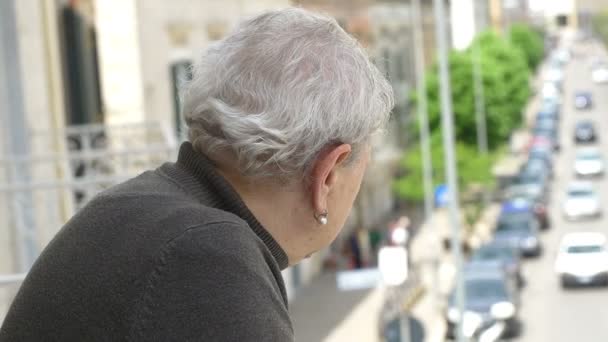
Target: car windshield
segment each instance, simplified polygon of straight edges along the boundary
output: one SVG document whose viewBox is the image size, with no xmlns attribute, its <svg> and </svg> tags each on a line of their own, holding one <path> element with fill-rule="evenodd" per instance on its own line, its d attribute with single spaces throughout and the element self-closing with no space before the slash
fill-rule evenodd
<svg viewBox="0 0 608 342">
<path fill-rule="evenodd" d="M 575 254 L 594 253 L 599 253 L 604 251 L 604 250 L 603 246 L 599 245 L 578 245 L 576 246 L 569 246 L 566 251 L 569 254 Z"/>
<path fill-rule="evenodd" d="M 506 288 L 504 282 L 500 279 L 467 279 L 465 285 L 465 290 L 468 298 L 474 299 L 491 298 L 503 298 L 507 297 L 507 293 Z"/>
<path fill-rule="evenodd" d="M 530 222 L 531 222 L 529 214 L 510 214 L 502 217 L 497 226 L 496 230 L 504 232 L 507 231 L 529 231 L 531 226 Z"/>
<path fill-rule="evenodd" d="M 558 110 L 558 105 L 552 100 L 546 100 L 542 105 L 541 109 L 537 116 L 538 117 L 554 117 Z"/>
<path fill-rule="evenodd" d="M 476 251 L 476 252 L 472 257 L 473 260 L 481 261 L 482 260 L 497 260 L 510 259 L 514 257 L 513 251 L 509 247 L 490 246 L 487 247 L 482 247 Z"/>
<path fill-rule="evenodd" d="M 551 154 L 550 150 L 549 150 L 545 148 L 534 147 L 534 148 L 530 150 L 529 154 L 531 159 L 540 158 L 540 159 L 544 159 L 549 158 Z"/>
<path fill-rule="evenodd" d="M 578 123 L 576 126 L 577 129 L 584 129 L 586 130 L 591 129 L 593 128 L 591 123 L 585 122 L 581 123 Z"/>
<path fill-rule="evenodd" d="M 546 127 L 536 127 L 534 130 L 534 135 L 547 136 L 551 136 L 555 134 L 554 130 L 552 128 Z"/>
<path fill-rule="evenodd" d="M 593 191 L 589 189 L 572 189 L 568 191 L 568 196 L 573 197 L 589 197 L 593 195 Z"/>
<path fill-rule="evenodd" d="M 542 182 L 542 177 L 540 174 L 528 172 L 519 175 L 515 183 L 518 184 L 529 184 L 538 183 Z"/>
<path fill-rule="evenodd" d="M 595 151 L 582 151 L 584 152 L 579 152 L 577 155 L 577 159 L 582 160 L 597 160 L 601 159 L 599 152 Z"/>
</svg>

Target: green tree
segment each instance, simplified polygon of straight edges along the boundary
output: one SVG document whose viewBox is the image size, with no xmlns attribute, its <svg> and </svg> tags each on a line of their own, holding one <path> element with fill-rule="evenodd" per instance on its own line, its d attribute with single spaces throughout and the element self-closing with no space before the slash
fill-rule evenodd
<svg viewBox="0 0 608 342">
<path fill-rule="evenodd" d="M 490 148 L 496 148 L 505 142 L 511 131 L 521 123 L 522 119 L 521 113 L 529 95 L 528 72 L 525 65 L 521 59 L 516 60 L 519 55 L 503 50 L 496 51 L 492 49 L 503 49 L 504 47 L 492 42 L 492 46 L 482 49 L 482 56 L 481 60 L 485 100 L 485 110 L 488 132 L 488 141 Z M 469 144 L 477 144 L 477 129 L 475 115 L 475 109 L 472 56 L 470 51 L 460 52 L 452 51 L 449 56 L 451 83 L 455 128 L 455 134 L 457 141 Z M 439 79 L 436 64 L 427 74 L 427 92 L 429 121 L 430 129 L 434 132 L 440 128 L 440 116 Z M 504 63 L 513 63 L 514 59 L 516 64 L 509 66 Z M 513 75 L 522 71 L 524 75 Z"/>
<path fill-rule="evenodd" d="M 480 34 L 476 39 L 473 44 L 479 44 L 482 54 L 482 59 L 488 62 L 492 67 L 485 67 L 482 72 L 486 74 L 493 71 L 497 73 L 498 78 L 504 87 L 507 98 L 506 114 L 508 115 L 510 124 L 509 130 L 513 129 L 522 123 L 523 119 L 522 113 L 531 94 L 530 81 L 530 71 L 527 65 L 525 57 L 521 50 L 513 47 L 509 42 L 492 31 L 487 31 Z M 491 94 L 493 89 L 485 88 L 485 94 Z"/>
<path fill-rule="evenodd" d="M 542 36 L 536 31 L 529 26 L 524 24 L 514 24 L 509 31 L 510 42 L 522 51 L 525 57 L 530 70 L 535 70 L 542 60 L 544 52 L 544 42 Z"/>
<path fill-rule="evenodd" d="M 492 152 L 484 158 L 478 154 L 475 112 L 472 55 L 472 50 L 462 52 L 452 51 L 449 56 L 455 135 L 457 143 L 456 150 L 460 186 L 463 191 L 473 184 L 487 185 L 492 182 L 491 167 L 497 155 L 513 130 L 522 123 L 522 113 L 530 95 L 529 77 L 530 73 L 524 53 L 493 32 L 487 31 L 478 36 L 474 43 L 478 45 L 481 54 L 482 80 L 484 86 L 485 112 L 487 125 L 488 143 Z M 432 138 L 432 148 L 433 178 L 436 185 L 444 182 L 443 168 L 444 164 L 441 140 L 441 125 L 439 91 L 439 79 L 437 65 L 433 65 L 427 74 L 427 91 L 429 122 Z M 419 146 L 415 146 L 407 151 L 401 162 L 403 176 L 398 178 L 394 185 L 395 191 L 400 198 L 413 201 L 420 201 L 424 196 L 423 189 L 422 160 Z M 417 125 L 413 130 L 417 132 Z"/>
<path fill-rule="evenodd" d="M 487 186 L 493 183 L 493 179 L 491 172 L 491 168 L 499 152 L 492 153 L 487 156 L 480 156 L 476 146 L 459 142 L 456 146 L 457 165 L 459 180 L 459 185 L 463 191 L 472 184 L 478 184 L 482 186 Z M 416 202 L 424 200 L 423 173 L 421 168 L 422 158 L 419 144 L 418 144 L 407 151 L 401 161 L 401 167 L 406 173 L 394 183 L 394 190 L 399 197 L 408 200 Z M 440 132 L 436 132 L 431 139 L 432 161 L 432 170 L 434 186 L 445 183 L 444 164 L 444 157 Z"/>
</svg>

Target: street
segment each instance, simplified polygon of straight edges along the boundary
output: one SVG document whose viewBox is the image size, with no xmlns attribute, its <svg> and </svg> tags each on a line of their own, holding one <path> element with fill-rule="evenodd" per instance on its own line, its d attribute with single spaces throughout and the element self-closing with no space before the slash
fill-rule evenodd
<svg viewBox="0 0 608 342">
<path fill-rule="evenodd" d="M 520 318 L 523 325 L 522 334 L 518 341 L 535 342 L 544 341 L 563 342 L 578 341 L 593 342 L 608 341 L 608 327 L 605 322 L 608 315 L 608 289 L 600 287 L 563 290 L 554 271 L 554 263 L 560 239 L 566 232 L 581 231 L 594 231 L 608 233 L 608 205 L 604 205 L 604 214 L 602 219 L 578 222 L 568 222 L 563 219 L 561 207 L 565 190 L 569 182 L 574 180 L 573 165 L 575 150 L 573 135 L 574 126 L 579 119 L 587 118 L 593 120 L 599 133 L 599 141 L 604 158 L 608 157 L 608 116 L 608 86 L 595 84 L 591 80 L 588 56 L 600 53 L 605 57 L 605 49 L 593 48 L 586 48 L 584 56 L 576 56 L 566 68 L 563 97 L 561 133 L 561 152 L 556 154 L 555 178 L 552 187 L 550 208 L 552 228 L 542 235 L 544 253 L 540 258 L 527 260 L 523 269 L 527 281 L 522 293 Z M 594 108 L 587 111 L 577 111 L 573 105 L 574 91 L 588 90 L 593 93 Z M 608 197 L 608 180 L 602 179 L 593 180 L 605 204 Z"/>
</svg>

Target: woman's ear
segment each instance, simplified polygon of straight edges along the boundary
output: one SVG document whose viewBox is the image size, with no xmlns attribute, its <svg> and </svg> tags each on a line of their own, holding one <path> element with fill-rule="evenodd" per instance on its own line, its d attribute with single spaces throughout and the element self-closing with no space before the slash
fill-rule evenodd
<svg viewBox="0 0 608 342">
<path fill-rule="evenodd" d="M 328 206 L 327 199 L 332 188 L 336 183 L 339 173 L 337 172 L 342 163 L 346 161 L 352 152 L 352 147 L 348 144 L 341 144 L 330 148 L 319 154 L 312 169 L 311 175 L 312 207 L 315 213 L 318 214 L 325 212 Z"/>
</svg>

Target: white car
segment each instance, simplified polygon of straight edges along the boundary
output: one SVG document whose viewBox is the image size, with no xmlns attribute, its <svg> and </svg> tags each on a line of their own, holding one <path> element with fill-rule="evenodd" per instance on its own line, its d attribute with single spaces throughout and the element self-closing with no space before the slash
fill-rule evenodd
<svg viewBox="0 0 608 342">
<path fill-rule="evenodd" d="M 553 82 L 544 82 L 544 83 L 541 90 L 541 94 L 543 98 L 556 98 L 560 96 L 560 91 L 556 84 Z"/>
<path fill-rule="evenodd" d="M 563 212 L 565 219 L 572 220 L 595 217 L 596 218 L 602 216 L 601 201 L 591 182 L 581 182 L 579 183 L 572 183 L 568 188 L 566 192 L 566 197 L 563 204 Z"/>
<path fill-rule="evenodd" d="M 603 234 L 595 232 L 578 232 L 567 234 L 562 238 L 557 258 L 555 264 L 555 270 L 560 278 L 562 286 L 599 284 L 608 286 L 608 251 L 606 247 L 606 238 Z"/>
<path fill-rule="evenodd" d="M 571 59 L 571 53 L 568 49 L 562 48 L 555 53 L 555 58 L 563 65 L 567 64 Z"/>
<path fill-rule="evenodd" d="M 591 147 L 587 148 L 582 148 L 577 150 L 574 164 L 574 172 L 577 177 L 591 177 L 600 176 L 604 174 L 604 160 L 599 149 L 595 147 Z"/>
<path fill-rule="evenodd" d="M 608 83 L 608 67 L 604 65 L 595 68 L 592 70 L 591 77 L 593 82 L 599 84 Z"/>
<path fill-rule="evenodd" d="M 548 83 L 556 83 L 560 84 L 562 83 L 564 78 L 564 74 L 562 70 L 556 67 L 550 67 L 546 72 L 544 78 L 545 82 Z"/>
</svg>

